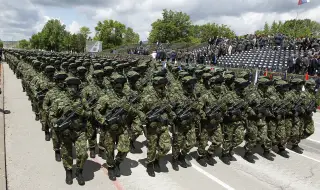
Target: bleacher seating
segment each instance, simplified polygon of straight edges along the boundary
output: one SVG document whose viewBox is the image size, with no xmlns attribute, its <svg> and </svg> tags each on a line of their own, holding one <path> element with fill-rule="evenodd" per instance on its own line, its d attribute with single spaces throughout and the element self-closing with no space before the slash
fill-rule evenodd
<svg viewBox="0 0 320 190">
<path fill-rule="evenodd" d="M 230 55 L 221 56 L 218 60 L 218 64 L 220 67 L 239 68 L 258 68 L 264 71 L 267 67 L 271 71 L 281 72 L 287 69 L 287 61 L 290 55 L 293 54 L 298 55 L 296 54 L 304 55 L 304 50 L 299 51 L 297 46 L 295 50 L 283 49 L 280 50 L 280 47 L 276 48 L 279 50 L 275 50 L 270 46 L 265 46 L 264 48 L 255 50 L 254 49 L 247 51 L 243 51 L 243 52 Z"/>
</svg>

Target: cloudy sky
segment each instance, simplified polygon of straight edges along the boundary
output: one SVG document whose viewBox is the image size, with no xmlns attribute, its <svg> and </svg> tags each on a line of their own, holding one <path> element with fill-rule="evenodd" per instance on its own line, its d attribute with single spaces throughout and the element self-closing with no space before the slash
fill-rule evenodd
<svg viewBox="0 0 320 190">
<path fill-rule="evenodd" d="M 166 8 L 177 11 L 183 11 L 190 15 L 193 22 L 197 24 L 201 24 L 211 22 L 228 25 L 239 35 L 253 32 L 258 29 L 261 29 L 266 21 L 270 23 L 274 20 L 280 20 L 295 19 L 298 14 L 298 19 L 309 18 L 320 22 L 320 0 L 311 0 L 311 3 L 298 6 L 298 0 L 199 0 L 195 1 L 185 0 L 8 0 L 0 0 L 0 39 L 5 41 L 12 40 L 18 40 L 28 38 L 34 33 L 40 31 L 47 20 L 53 18 L 60 19 L 66 26 L 67 30 L 73 33 L 77 33 L 81 26 L 88 26 L 94 34 L 94 28 L 98 21 L 102 21 L 106 19 L 112 19 L 117 20 L 133 28 L 140 36 L 141 40 L 146 40 L 151 29 L 151 23 L 161 17 L 162 10 Z"/>
</svg>

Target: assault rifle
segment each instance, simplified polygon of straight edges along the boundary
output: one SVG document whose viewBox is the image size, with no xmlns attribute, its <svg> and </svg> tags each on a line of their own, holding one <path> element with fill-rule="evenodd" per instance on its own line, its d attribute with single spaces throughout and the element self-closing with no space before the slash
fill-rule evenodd
<svg viewBox="0 0 320 190">
<path fill-rule="evenodd" d="M 209 119 L 213 119 L 214 118 L 216 113 L 221 109 L 222 105 L 223 104 L 218 104 L 214 105 L 215 106 L 208 108 L 208 106 L 205 110 L 206 115 Z"/>
<path fill-rule="evenodd" d="M 288 101 L 285 101 L 287 102 L 283 103 L 279 106 L 274 109 L 273 112 L 279 115 L 284 115 L 285 110 L 290 103 L 292 102 Z"/>
<path fill-rule="evenodd" d="M 309 112 L 315 112 L 316 110 L 316 104 L 315 100 L 313 100 L 307 105 L 306 110 Z"/>
<path fill-rule="evenodd" d="M 68 111 L 61 117 L 57 120 L 55 127 L 57 130 L 62 131 L 66 129 L 70 126 L 71 122 L 72 119 L 76 117 L 77 117 L 77 113 L 74 111 L 70 110 Z M 94 98 L 91 98 L 88 102 L 89 105 L 93 103 L 91 102 L 97 102 L 96 98 L 92 97 Z M 76 107 L 72 109 L 75 110 L 81 106 L 83 105 L 81 104 L 80 104 Z"/>
<path fill-rule="evenodd" d="M 273 116 L 273 114 L 271 112 L 272 105 L 270 105 L 270 102 L 266 99 L 264 99 L 256 105 L 256 111 L 259 113 L 263 114 L 265 116 Z"/>
<path fill-rule="evenodd" d="M 303 109 L 302 111 L 303 107 L 302 109 L 302 103 L 303 99 L 301 97 L 295 105 L 293 109 L 294 113 L 299 113 L 297 114 L 302 113 Z"/>
<path fill-rule="evenodd" d="M 43 101 L 46 94 L 49 90 L 50 89 L 46 89 L 42 90 L 36 93 L 36 99 L 40 102 L 42 102 Z"/>
<path fill-rule="evenodd" d="M 231 115 L 240 116 L 241 114 L 241 112 L 244 106 L 245 106 L 245 102 L 244 100 L 240 100 L 238 103 L 234 104 L 230 107 L 229 107 L 227 111 L 228 115 L 230 115 L 233 116 Z"/>
<path fill-rule="evenodd" d="M 148 112 L 147 112 L 146 116 L 147 114 L 147 120 L 150 122 L 160 122 L 165 125 L 169 124 L 167 119 L 163 119 L 161 116 L 161 115 L 165 110 L 167 107 L 167 105 L 166 105 L 162 107 L 161 106 L 157 106 Z"/>
</svg>

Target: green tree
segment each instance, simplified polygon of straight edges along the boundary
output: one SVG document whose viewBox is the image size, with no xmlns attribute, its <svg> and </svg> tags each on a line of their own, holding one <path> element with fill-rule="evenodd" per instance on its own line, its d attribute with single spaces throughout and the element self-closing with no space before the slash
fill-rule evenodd
<svg viewBox="0 0 320 190">
<path fill-rule="evenodd" d="M 126 44 L 135 44 L 139 43 L 139 34 L 135 33 L 132 28 L 128 27 L 125 32 L 124 35 L 123 43 Z"/>
<path fill-rule="evenodd" d="M 91 32 L 89 28 L 85 26 L 82 26 L 80 29 L 80 34 L 82 34 L 87 40 L 89 36 L 90 33 L 91 35 Z"/>
<path fill-rule="evenodd" d="M 170 10 L 169 11 L 165 9 L 164 8 L 162 15 L 162 19 L 159 19 L 151 24 L 152 27 L 148 40 L 153 43 L 158 41 L 164 43 L 168 40 L 170 43 L 173 42 L 179 42 L 183 41 L 186 42 L 190 41 L 190 39 L 192 32 L 192 23 L 190 19 L 190 16 L 185 13 L 181 12 L 177 12 Z"/>
<path fill-rule="evenodd" d="M 265 35 L 269 35 L 270 33 L 270 28 L 268 23 L 266 22 L 265 21 L 264 30 L 263 31 Z"/>
<path fill-rule="evenodd" d="M 102 41 L 104 50 L 105 49 L 113 48 L 119 46 L 120 46 L 127 43 L 138 43 L 139 39 L 139 35 L 132 30 L 131 28 L 127 28 L 123 23 L 113 20 L 104 20 L 102 23 L 100 20 L 95 28 L 96 33 L 94 39 L 95 40 Z"/>
<path fill-rule="evenodd" d="M 4 45 L 1 39 L 0 40 L 0 48 L 3 48 L 3 44 Z"/>
<path fill-rule="evenodd" d="M 18 48 L 25 49 L 29 49 L 30 47 L 30 42 L 28 40 L 24 39 L 22 40 L 20 40 L 18 46 Z"/>
<path fill-rule="evenodd" d="M 271 26 L 271 34 L 273 35 L 277 33 L 278 33 L 278 25 L 274 20 Z"/>
<path fill-rule="evenodd" d="M 45 25 L 41 32 L 41 42 L 43 39 L 43 44 L 45 49 L 48 50 L 60 51 L 60 50 L 63 46 L 62 42 L 63 42 L 65 32 L 65 28 L 66 26 L 62 24 L 61 23 L 59 20 L 55 19 L 50 19 Z"/>
</svg>

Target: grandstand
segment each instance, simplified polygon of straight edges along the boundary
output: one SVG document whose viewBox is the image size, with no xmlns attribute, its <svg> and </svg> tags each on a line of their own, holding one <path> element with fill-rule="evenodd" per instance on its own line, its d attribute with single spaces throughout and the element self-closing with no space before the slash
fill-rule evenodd
<svg viewBox="0 0 320 190">
<path fill-rule="evenodd" d="M 220 67 L 235 68 L 240 68 L 249 69 L 258 68 L 261 70 L 267 69 L 271 71 L 280 72 L 287 70 L 287 60 L 291 54 L 297 54 L 304 55 L 304 50 L 299 51 L 297 48 L 294 50 L 283 49 L 277 48 L 279 50 L 275 50 L 270 46 L 265 46 L 264 48 L 255 50 L 253 49 L 239 53 L 230 55 L 221 56 L 218 60 L 218 64 Z"/>
</svg>

